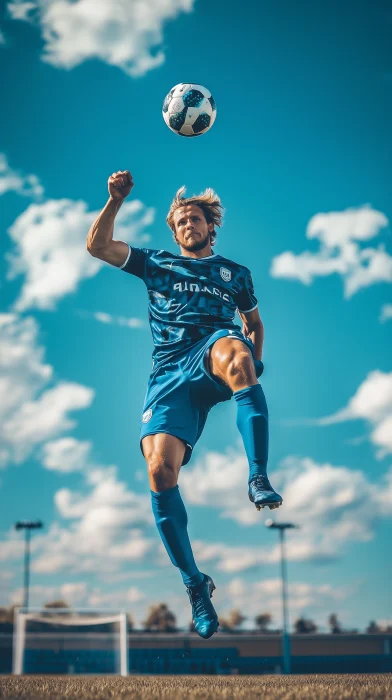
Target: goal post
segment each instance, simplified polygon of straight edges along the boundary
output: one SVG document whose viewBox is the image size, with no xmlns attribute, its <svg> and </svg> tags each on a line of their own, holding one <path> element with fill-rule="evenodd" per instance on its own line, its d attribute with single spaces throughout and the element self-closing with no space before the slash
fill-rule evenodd
<svg viewBox="0 0 392 700">
<path fill-rule="evenodd" d="M 128 675 L 128 640 L 127 615 L 123 612 L 104 610 L 57 608 L 16 608 L 14 619 L 13 648 L 13 674 L 18 675 L 31 673 L 60 674 L 103 674 Z"/>
</svg>

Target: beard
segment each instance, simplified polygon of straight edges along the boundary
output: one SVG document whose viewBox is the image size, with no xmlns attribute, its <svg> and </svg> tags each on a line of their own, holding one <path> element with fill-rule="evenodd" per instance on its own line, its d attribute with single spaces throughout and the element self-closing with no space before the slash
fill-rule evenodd
<svg viewBox="0 0 392 700">
<path fill-rule="evenodd" d="M 207 237 L 199 241 L 196 241 L 192 243 L 185 243 L 185 242 L 181 244 L 184 249 L 191 252 L 194 252 L 202 250 L 210 244 L 210 235 L 208 232 Z"/>
</svg>

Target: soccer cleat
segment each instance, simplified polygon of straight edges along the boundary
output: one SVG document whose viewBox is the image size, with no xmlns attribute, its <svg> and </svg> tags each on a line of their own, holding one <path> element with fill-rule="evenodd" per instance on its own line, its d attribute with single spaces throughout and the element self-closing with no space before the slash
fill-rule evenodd
<svg viewBox="0 0 392 700">
<path fill-rule="evenodd" d="M 211 602 L 212 593 L 216 588 L 211 578 L 207 575 L 203 574 L 203 580 L 199 585 L 186 587 L 192 607 L 192 614 L 195 630 L 202 638 L 207 639 L 211 637 L 217 630 L 219 623 L 216 612 Z"/>
<path fill-rule="evenodd" d="M 275 492 L 271 485 L 267 476 L 260 475 L 253 478 L 249 484 L 249 490 L 248 492 L 249 500 L 254 503 L 257 510 L 259 510 L 267 506 L 272 510 L 281 506 L 283 498 L 279 494 Z"/>
</svg>

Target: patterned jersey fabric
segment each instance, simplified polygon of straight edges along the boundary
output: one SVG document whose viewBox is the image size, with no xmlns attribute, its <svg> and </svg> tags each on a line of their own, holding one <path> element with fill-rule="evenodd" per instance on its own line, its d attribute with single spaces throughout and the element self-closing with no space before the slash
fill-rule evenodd
<svg viewBox="0 0 392 700">
<path fill-rule="evenodd" d="M 250 270 L 217 254 L 202 258 L 192 258 L 165 251 L 131 247 L 126 261 L 121 269 L 142 279 L 147 287 L 149 299 L 149 319 L 154 343 L 153 366 L 172 360 L 176 354 L 182 352 L 219 329 L 239 329 L 234 323 L 236 309 L 247 312 L 257 307 Z"/>
</svg>

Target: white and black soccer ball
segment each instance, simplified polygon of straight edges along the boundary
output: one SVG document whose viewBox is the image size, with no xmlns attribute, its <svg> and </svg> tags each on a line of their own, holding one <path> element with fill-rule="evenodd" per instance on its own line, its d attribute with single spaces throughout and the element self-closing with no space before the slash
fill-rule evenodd
<svg viewBox="0 0 392 700">
<path fill-rule="evenodd" d="M 172 88 L 165 98 L 163 103 L 162 112 L 165 122 L 172 131 L 181 136 L 190 137 L 198 136 L 208 131 L 214 123 L 216 116 L 216 107 L 215 102 L 209 90 L 198 84 L 180 83 Z"/>
</svg>

